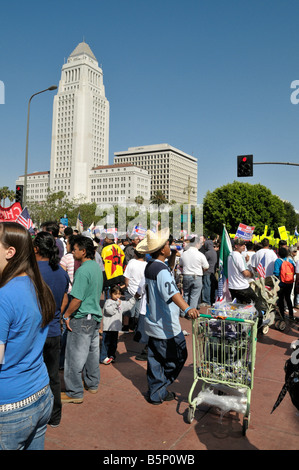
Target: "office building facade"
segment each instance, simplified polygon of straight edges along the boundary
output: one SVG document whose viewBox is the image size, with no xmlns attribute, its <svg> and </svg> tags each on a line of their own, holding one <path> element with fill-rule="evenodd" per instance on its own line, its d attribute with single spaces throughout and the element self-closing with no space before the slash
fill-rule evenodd
<svg viewBox="0 0 299 470">
<path fill-rule="evenodd" d="M 141 197 L 144 204 L 148 204 L 150 197 L 151 178 L 148 172 L 143 169 L 130 164 L 114 164 L 116 165 L 99 166 L 91 170 L 89 177 L 90 181 L 89 185 L 90 189 L 90 201 L 99 204 L 134 204 L 136 197 Z"/>
<path fill-rule="evenodd" d="M 197 159 L 167 144 L 161 144 L 138 147 L 131 147 L 126 151 L 115 153 L 114 163 L 119 164 L 130 163 L 146 170 L 151 176 L 151 197 L 160 189 L 164 194 L 168 202 L 174 201 L 177 203 L 184 203 L 188 202 L 188 187 L 190 196 L 190 204 L 197 204 Z"/>
</svg>

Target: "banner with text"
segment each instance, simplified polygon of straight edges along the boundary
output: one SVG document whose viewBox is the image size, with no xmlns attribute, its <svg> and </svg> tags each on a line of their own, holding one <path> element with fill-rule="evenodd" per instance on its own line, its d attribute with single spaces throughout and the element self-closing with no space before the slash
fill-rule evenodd
<svg viewBox="0 0 299 470">
<path fill-rule="evenodd" d="M 1 206 L 0 207 L 0 222 L 15 222 L 20 215 L 22 211 L 22 208 L 19 202 L 17 202 L 6 208 Z"/>
</svg>

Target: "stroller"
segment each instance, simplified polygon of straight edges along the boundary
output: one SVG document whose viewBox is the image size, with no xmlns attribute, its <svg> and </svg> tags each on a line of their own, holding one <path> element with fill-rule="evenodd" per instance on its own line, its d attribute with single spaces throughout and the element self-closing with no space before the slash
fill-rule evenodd
<svg viewBox="0 0 299 470">
<path fill-rule="evenodd" d="M 252 289 L 254 290 L 258 297 L 262 299 L 264 307 L 264 322 L 268 323 L 262 327 L 263 334 L 267 334 L 270 326 L 274 324 L 276 329 L 283 331 L 286 326 L 285 320 L 281 317 L 278 307 L 277 309 L 278 291 L 280 290 L 279 285 L 279 279 L 275 276 L 269 276 L 265 278 L 259 277 L 253 280 L 251 284 Z"/>
</svg>

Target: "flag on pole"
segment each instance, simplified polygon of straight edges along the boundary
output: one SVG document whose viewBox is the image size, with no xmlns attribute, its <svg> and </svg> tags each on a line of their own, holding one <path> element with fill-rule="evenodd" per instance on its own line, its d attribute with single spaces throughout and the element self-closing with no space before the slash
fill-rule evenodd
<svg viewBox="0 0 299 470">
<path fill-rule="evenodd" d="M 257 269 L 257 271 L 260 275 L 263 279 L 264 278 L 266 277 L 265 264 L 265 254 L 261 259 L 256 269 Z"/>
<path fill-rule="evenodd" d="M 25 207 L 20 214 L 16 220 L 16 222 L 22 225 L 28 230 L 31 228 L 33 228 L 33 223 L 29 214 L 27 207 Z"/>
<path fill-rule="evenodd" d="M 91 234 L 94 230 L 95 228 L 94 221 L 89 227 L 87 231 L 91 232 Z"/>
<path fill-rule="evenodd" d="M 80 233 L 84 232 L 83 231 L 83 224 L 80 213 L 79 211 L 77 218 L 76 224 L 76 228 L 79 232 Z"/>
<path fill-rule="evenodd" d="M 228 300 L 230 296 L 228 289 L 228 278 L 227 263 L 229 254 L 232 252 L 232 246 L 230 238 L 228 234 L 225 226 L 224 225 L 220 249 L 219 260 L 219 277 L 218 282 L 217 301 Z"/>
</svg>

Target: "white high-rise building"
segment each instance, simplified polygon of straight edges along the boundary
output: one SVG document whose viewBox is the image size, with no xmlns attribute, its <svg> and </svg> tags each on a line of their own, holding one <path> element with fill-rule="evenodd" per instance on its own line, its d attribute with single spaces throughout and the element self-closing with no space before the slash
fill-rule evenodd
<svg viewBox="0 0 299 470">
<path fill-rule="evenodd" d="M 100 165 L 108 165 L 109 157 L 109 102 L 105 95 L 105 88 L 103 82 L 103 72 L 90 48 L 86 43 L 82 42 L 73 51 L 62 68 L 61 78 L 57 95 L 54 97 L 53 112 L 50 176 L 50 190 L 55 192 L 62 190 L 71 198 L 83 195 L 88 202 L 89 188 L 89 175 L 91 169 Z"/>
<path fill-rule="evenodd" d="M 168 202 L 175 201 L 180 204 L 188 202 L 188 192 L 190 199 L 190 204 L 197 204 L 197 158 L 167 144 L 161 144 L 157 145 L 152 145 L 136 147 L 131 147 L 126 151 L 113 153 L 115 154 L 114 164 L 121 164 L 128 163 L 147 170 L 151 177 L 151 197 L 159 190 L 163 192 Z"/>
</svg>

